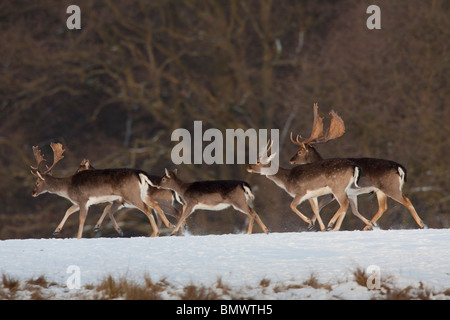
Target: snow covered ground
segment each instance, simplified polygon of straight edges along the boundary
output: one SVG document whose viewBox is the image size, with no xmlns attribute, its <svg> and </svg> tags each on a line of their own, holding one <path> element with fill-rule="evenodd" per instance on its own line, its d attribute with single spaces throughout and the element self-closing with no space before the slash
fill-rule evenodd
<svg viewBox="0 0 450 320">
<path fill-rule="evenodd" d="M 0 273 L 19 280 L 26 280 L 44 275 L 48 281 L 57 283 L 62 295 L 54 297 L 64 298 L 78 290 L 84 290 L 86 285 L 94 285 L 110 275 L 116 278 L 124 277 L 142 283 L 145 274 L 155 281 L 165 278 L 174 287 L 182 287 L 190 284 L 212 286 L 220 279 L 226 285 L 239 292 L 241 296 L 257 299 L 330 299 L 334 298 L 353 299 L 364 299 L 377 298 L 386 286 L 424 288 L 434 293 L 429 298 L 450 299 L 449 294 L 442 293 L 450 288 L 450 229 L 427 229 L 423 230 L 394 230 L 280 233 L 246 235 L 242 234 L 147 238 L 47 239 L 8 240 L 0 241 Z M 369 267 L 380 272 L 369 273 L 374 291 L 357 283 L 354 275 L 357 268 L 365 270 Z M 327 284 L 327 288 L 302 285 L 313 276 L 322 284 Z M 79 275 L 81 289 L 67 289 L 67 283 L 76 284 L 73 280 Z M 170 299 L 176 297 L 167 292 L 166 298 Z M 377 284 L 382 288 L 376 291 Z"/>
</svg>

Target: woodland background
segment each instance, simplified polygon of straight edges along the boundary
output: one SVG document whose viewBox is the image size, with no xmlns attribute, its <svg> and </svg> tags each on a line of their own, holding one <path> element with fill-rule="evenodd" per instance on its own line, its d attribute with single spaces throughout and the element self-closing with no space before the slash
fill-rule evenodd
<svg viewBox="0 0 450 320">
<path fill-rule="evenodd" d="M 408 169 L 408 180 L 404 190 L 427 225 L 434 228 L 450 227 L 450 125 L 449 75 L 450 71 L 450 2 L 446 0 L 399 0 L 395 1 L 333 0 L 252 0 L 52 1 L 1 1 L 0 8 L 0 228 L 0 238 L 49 238 L 71 203 L 50 193 L 32 199 L 31 194 L 35 179 L 28 170 L 34 163 L 31 146 L 39 145 L 51 163 L 50 141 L 61 141 L 66 149 L 65 158 L 54 170 L 54 176 L 67 176 L 74 172 L 83 158 L 89 158 L 96 168 L 135 167 L 160 175 L 166 166 L 172 170 L 170 134 L 177 128 L 193 129 L 193 120 L 203 120 L 203 129 L 280 129 L 281 166 L 289 167 L 288 160 L 298 150 L 289 140 L 289 133 L 308 135 L 311 131 L 313 102 L 318 102 L 323 116 L 334 108 L 345 121 L 347 134 L 318 148 L 324 157 L 375 157 L 396 160 Z M 244 165 L 180 165 L 179 176 L 186 181 L 205 179 L 243 179 L 253 185 L 256 209 L 267 226 L 276 232 L 305 230 L 306 225 L 289 209 L 290 197 L 265 177 L 247 173 Z M 245 229 L 243 214 L 229 210 L 224 212 L 196 212 L 188 221 L 188 227 L 194 234 L 238 232 Z M 122 210 L 116 215 L 126 236 L 148 235 L 151 227 L 146 217 L 135 210 Z M 389 199 L 389 209 L 379 222 L 382 228 L 417 228 L 406 208 Z M 96 234 L 91 230 L 104 207 L 99 205 L 90 209 L 84 236 L 117 236 L 106 218 L 101 232 Z M 68 30 L 66 9 L 71 3 L 81 7 L 81 30 Z M 381 30 L 368 30 L 366 9 L 371 3 L 381 7 Z M 377 210 L 375 195 L 360 197 L 360 212 L 370 219 Z M 68 221 L 60 236 L 71 237 L 77 232 L 78 218 L 77 212 Z M 361 229 L 364 225 L 348 211 L 342 230 Z M 332 204 L 324 209 L 322 216 L 326 224 L 336 207 Z M 309 204 L 300 207 L 305 214 L 312 216 Z"/>
</svg>

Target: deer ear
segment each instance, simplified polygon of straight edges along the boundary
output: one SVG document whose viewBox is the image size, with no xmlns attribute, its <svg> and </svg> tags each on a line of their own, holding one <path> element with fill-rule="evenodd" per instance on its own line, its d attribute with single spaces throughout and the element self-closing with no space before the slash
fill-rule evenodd
<svg viewBox="0 0 450 320">
<path fill-rule="evenodd" d="M 167 169 L 166 167 L 165 169 L 165 173 L 166 177 L 170 178 L 168 177 L 170 177 L 170 173 Z"/>
<path fill-rule="evenodd" d="M 171 172 L 175 175 L 177 175 L 177 169 L 175 169 Z"/>
</svg>

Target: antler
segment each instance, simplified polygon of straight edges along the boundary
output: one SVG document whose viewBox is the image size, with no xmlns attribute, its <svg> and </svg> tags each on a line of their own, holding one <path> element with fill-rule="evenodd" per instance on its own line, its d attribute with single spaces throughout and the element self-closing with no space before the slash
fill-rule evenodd
<svg viewBox="0 0 450 320">
<path fill-rule="evenodd" d="M 64 158 L 63 154 L 65 150 L 64 151 L 63 147 L 61 143 L 53 143 L 53 141 L 50 145 L 52 149 L 54 154 L 54 158 L 53 163 L 44 173 L 45 174 L 49 173 L 54 167 L 58 162 Z"/>
<path fill-rule="evenodd" d="M 330 113 L 331 117 L 332 117 L 331 120 L 329 129 L 328 129 L 322 142 L 327 142 L 330 140 L 332 140 L 342 136 L 345 132 L 345 127 L 343 119 L 339 116 L 337 114 L 333 109 Z"/>
<path fill-rule="evenodd" d="M 290 139 L 292 143 L 299 146 L 303 146 L 303 144 L 300 140 L 299 142 L 299 137 L 297 134 L 296 141 L 293 140 L 292 135 L 292 131 L 290 134 Z"/>
<path fill-rule="evenodd" d="M 310 144 L 317 140 L 320 140 L 322 135 L 323 135 L 323 118 L 319 116 L 318 111 L 318 104 L 314 102 L 314 118 L 312 130 L 310 137 L 303 141 L 303 143 Z"/>
<path fill-rule="evenodd" d="M 40 165 L 43 161 L 46 161 L 42 155 L 40 150 L 38 146 L 33 146 L 32 149 L 33 149 L 33 153 L 37 163 L 37 165 L 36 167 L 30 166 L 33 170 L 38 170 L 38 169 Z"/>
<path fill-rule="evenodd" d="M 303 146 L 306 144 L 313 145 L 313 144 L 324 143 L 337 138 L 341 136 L 345 133 L 345 127 L 344 122 L 341 117 L 339 117 L 335 111 L 330 111 L 331 119 L 330 126 L 327 130 L 325 136 L 323 133 L 323 118 L 319 116 L 318 111 L 318 104 L 314 102 L 314 119 L 312 131 L 310 137 L 302 140 L 302 141 L 299 140 L 299 136 L 297 135 L 295 142 L 292 137 L 292 131 L 290 138 L 292 143 L 296 145 Z"/>
<path fill-rule="evenodd" d="M 261 161 L 261 163 L 267 163 L 269 158 L 267 155 L 271 149 L 274 142 L 275 141 L 271 141 L 271 139 L 269 139 L 264 149 L 260 154 L 259 157 L 259 161 Z"/>
</svg>

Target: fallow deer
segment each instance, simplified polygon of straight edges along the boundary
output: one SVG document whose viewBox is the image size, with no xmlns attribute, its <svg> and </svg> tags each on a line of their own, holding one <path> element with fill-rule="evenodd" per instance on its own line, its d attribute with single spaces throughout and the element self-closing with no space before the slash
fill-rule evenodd
<svg viewBox="0 0 450 320">
<path fill-rule="evenodd" d="M 256 164 L 250 164 L 247 169 L 248 172 L 254 173 L 258 173 L 265 176 L 287 192 L 290 196 L 294 198 L 290 205 L 291 210 L 312 227 L 312 221 L 301 213 L 297 208 L 304 200 L 309 200 L 316 218 L 319 222 L 321 231 L 325 231 L 325 227 L 319 214 L 317 197 L 332 194 L 338 202 L 340 206 L 336 213 L 337 216 L 345 213 L 348 208 L 349 202 L 347 195 L 348 190 L 354 186 L 357 186 L 360 172 L 360 168 L 354 163 L 345 159 L 330 159 L 308 164 L 301 165 L 288 169 L 280 167 L 276 174 L 270 174 L 267 170 L 271 161 L 275 155 L 273 152 L 269 158 L 264 151 L 259 157 Z M 267 146 L 265 150 L 269 151 L 271 147 Z"/>
<path fill-rule="evenodd" d="M 243 213 L 249 217 L 247 234 L 251 234 L 253 229 L 254 219 L 265 233 L 268 234 L 268 230 L 256 212 L 253 207 L 254 195 L 249 184 L 244 181 L 232 180 L 199 181 L 188 183 L 184 182 L 177 176 L 177 169 L 170 172 L 165 168 L 165 175 L 158 181 L 152 181 L 147 177 L 143 177 L 151 185 L 160 188 L 172 190 L 176 193 L 178 198 L 183 204 L 183 211 L 177 225 L 172 232 L 172 235 L 176 233 L 187 217 L 189 217 L 195 210 L 200 209 L 218 211 L 230 207 Z"/>
<path fill-rule="evenodd" d="M 58 162 L 64 158 L 63 153 L 65 152 L 61 143 L 50 143 L 54 154 L 53 164 L 41 173 L 40 166 L 45 160 L 38 147 L 33 147 L 34 156 L 37 162 L 37 166 L 32 168 L 32 174 L 37 177 L 36 183 L 32 194 L 34 198 L 46 192 L 56 194 L 69 200 L 73 204 L 66 212 L 65 216 L 54 233 L 59 233 L 67 218 L 74 212 L 80 210 L 79 225 L 77 238 L 81 238 L 86 217 L 90 206 L 94 204 L 123 200 L 127 205 L 135 207 L 144 213 L 148 218 L 152 226 L 153 230 L 152 236 L 157 236 L 159 231 L 154 219 L 150 208 L 155 209 L 167 227 L 171 226 L 157 202 L 148 197 L 148 191 L 149 185 L 140 177 L 148 175 L 141 170 L 124 168 L 117 169 L 87 170 L 79 172 L 71 176 L 63 178 L 52 177 L 51 171 Z"/>
<path fill-rule="evenodd" d="M 358 212 L 357 201 L 357 195 L 373 192 L 377 195 L 379 209 L 370 222 L 364 218 L 361 219 L 366 225 L 363 230 L 367 230 L 375 226 L 377 221 L 387 209 L 387 197 L 391 198 L 408 208 L 412 216 L 421 229 L 425 225 L 420 218 L 410 200 L 402 193 L 402 188 L 406 180 L 406 170 L 401 164 L 388 160 L 373 158 L 347 158 L 359 166 L 362 170 L 359 184 L 360 188 L 350 190 L 349 197 L 353 213 L 361 218 Z M 309 138 L 300 140 L 298 135 L 294 141 L 291 134 L 291 142 L 300 147 L 298 151 L 290 160 L 290 164 L 300 164 L 313 163 L 323 161 L 323 159 L 314 146 L 317 144 L 325 143 L 343 135 L 345 131 L 344 121 L 333 111 L 330 113 L 331 117 L 330 127 L 325 135 L 323 135 L 323 118 L 319 116 L 317 102 L 314 106 L 314 119 L 312 132 Z M 330 223 L 339 218 L 341 224 L 344 214 L 340 217 L 333 217 Z M 328 202 L 334 200 L 329 197 Z"/>
<path fill-rule="evenodd" d="M 178 221 L 181 215 L 179 208 L 179 203 L 176 201 L 174 193 L 168 190 L 158 189 L 154 187 L 150 187 L 147 192 L 149 197 L 158 203 L 158 204 L 164 212 L 164 213 L 173 217 Z M 107 214 L 108 214 L 110 218 L 113 223 L 115 230 L 120 234 L 118 235 L 123 236 L 123 232 L 117 223 L 114 217 L 115 212 L 122 207 L 127 207 L 127 205 L 122 198 L 114 201 L 106 206 L 101 216 L 94 227 L 94 231 L 98 231 L 100 228 L 103 221 Z M 83 159 L 76 173 L 87 170 L 91 170 L 95 169 L 91 163 L 88 159 Z M 162 221 L 158 219 L 158 215 L 155 215 L 156 221 L 159 229 Z M 155 176 L 152 176 L 152 180 L 159 178 Z M 178 233 L 182 234 L 182 229 L 180 229 Z"/>
</svg>

